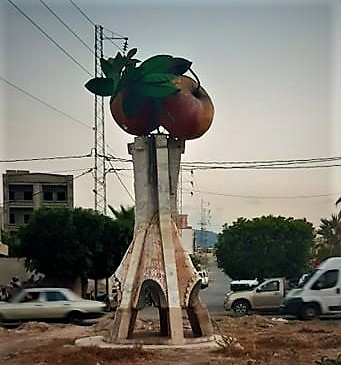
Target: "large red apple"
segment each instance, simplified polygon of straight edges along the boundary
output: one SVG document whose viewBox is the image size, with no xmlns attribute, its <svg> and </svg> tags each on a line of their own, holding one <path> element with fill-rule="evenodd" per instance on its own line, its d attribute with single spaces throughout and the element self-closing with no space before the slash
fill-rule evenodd
<svg viewBox="0 0 341 365">
<path fill-rule="evenodd" d="M 174 95 L 162 99 L 161 104 L 156 103 L 150 98 L 145 99 L 138 113 L 133 116 L 128 116 L 124 111 L 123 105 L 126 98 L 133 98 L 133 96 L 124 89 L 114 98 L 110 99 L 110 109 L 113 117 L 119 126 L 125 131 L 134 135 L 147 135 L 152 131 L 161 125 L 167 130 L 172 137 L 184 139 L 194 139 L 203 135 L 209 128 L 212 122 L 214 114 L 214 106 L 207 92 L 191 78 L 186 76 L 177 76 L 173 82 L 179 91 Z"/>
<path fill-rule="evenodd" d="M 214 107 L 211 99 L 206 91 L 199 85 L 199 89 L 196 81 L 186 76 L 179 76 L 173 81 L 179 90 L 176 94 L 165 98 L 163 104 L 163 109 L 160 116 L 160 123 L 169 133 L 173 137 L 185 139 L 194 139 L 203 135 L 209 128 L 213 120 L 214 112 Z"/>
<path fill-rule="evenodd" d="M 147 134 L 155 129 L 159 126 L 157 118 L 153 109 L 152 103 L 151 103 L 146 99 L 140 111 L 137 115 L 133 117 L 129 117 L 124 113 L 123 108 L 123 99 L 130 96 L 123 90 L 115 97 L 110 100 L 110 107 L 111 113 L 116 122 L 122 129 L 128 133 L 139 136 Z"/>
<path fill-rule="evenodd" d="M 139 60 L 132 57 L 137 53 L 137 48 L 132 48 L 125 56 L 118 52 L 115 58 L 100 59 L 102 71 L 105 77 L 96 77 L 88 81 L 84 86 L 91 92 L 102 97 L 110 96 L 110 108 L 112 116 L 120 127 L 128 133 L 139 136 L 149 135 L 153 130 L 162 126 L 168 131 L 171 137 L 183 139 L 194 139 L 203 135 L 209 128 L 212 122 L 214 113 L 214 106 L 208 94 L 201 86 L 198 78 L 191 68 L 192 62 L 186 59 L 169 55 L 158 55 L 151 57 L 144 61 L 137 67 Z M 184 75 L 187 71 L 191 72 L 195 80 Z"/>
</svg>

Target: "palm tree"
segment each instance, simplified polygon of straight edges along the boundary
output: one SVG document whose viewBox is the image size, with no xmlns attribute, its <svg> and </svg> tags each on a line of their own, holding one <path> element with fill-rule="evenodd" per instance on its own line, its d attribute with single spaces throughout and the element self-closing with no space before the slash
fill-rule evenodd
<svg viewBox="0 0 341 365">
<path fill-rule="evenodd" d="M 320 225 L 316 233 L 321 236 L 320 244 L 318 250 L 318 254 L 319 258 L 323 259 L 327 257 L 341 255 L 341 209 L 338 214 L 332 214 L 330 219 L 322 218 Z"/>
<path fill-rule="evenodd" d="M 126 248 L 127 248 L 132 240 L 133 236 L 134 228 L 135 215 L 134 214 L 134 207 L 130 207 L 126 208 L 121 205 L 120 206 L 120 210 L 115 210 L 112 206 L 108 205 L 110 209 L 114 216 L 114 220 L 118 223 L 120 233 L 119 236 L 120 241 L 126 243 L 122 246 Z"/>
</svg>

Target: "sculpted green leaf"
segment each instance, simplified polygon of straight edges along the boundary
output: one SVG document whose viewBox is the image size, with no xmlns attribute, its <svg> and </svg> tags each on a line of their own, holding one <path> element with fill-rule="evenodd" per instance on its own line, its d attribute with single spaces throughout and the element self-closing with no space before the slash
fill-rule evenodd
<svg viewBox="0 0 341 365">
<path fill-rule="evenodd" d="M 102 96 L 110 96 L 112 95 L 114 91 L 115 85 L 114 79 L 110 78 L 93 78 L 86 83 L 85 86 L 89 91 L 97 95 Z"/>
<path fill-rule="evenodd" d="M 174 75 L 182 75 L 189 70 L 192 64 L 192 62 L 186 59 L 182 58 L 174 57 L 172 60 L 171 64 L 167 72 Z"/>
<path fill-rule="evenodd" d="M 151 74 L 146 74 L 142 77 L 141 81 L 145 83 L 164 83 L 171 82 L 175 77 L 174 75 L 162 73 L 155 73 Z"/>
<path fill-rule="evenodd" d="M 173 56 L 168 55 L 158 55 L 152 57 L 141 63 L 140 67 L 138 68 L 141 68 L 143 73 L 145 74 L 160 73 L 166 73 L 171 65 Z"/>
<path fill-rule="evenodd" d="M 131 59 L 137 52 L 137 48 L 132 48 L 134 49 L 129 50 L 126 57 L 129 59 Z"/>
<path fill-rule="evenodd" d="M 136 84 L 136 89 L 143 95 L 156 98 L 164 98 L 175 94 L 179 91 L 177 87 L 172 83 L 171 82 L 159 83 L 146 83 L 142 82 L 137 85 Z"/>
<path fill-rule="evenodd" d="M 113 68 L 111 63 L 103 58 L 100 59 L 101 68 L 104 74 L 107 78 L 111 78 L 114 74 Z"/>
<path fill-rule="evenodd" d="M 126 61 L 126 59 L 124 56 L 123 57 L 119 51 L 114 58 L 109 58 L 108 61 L 112 66 L 112 69 L 114 73 L 120 73 L 125 65 Z"/>
</svg>

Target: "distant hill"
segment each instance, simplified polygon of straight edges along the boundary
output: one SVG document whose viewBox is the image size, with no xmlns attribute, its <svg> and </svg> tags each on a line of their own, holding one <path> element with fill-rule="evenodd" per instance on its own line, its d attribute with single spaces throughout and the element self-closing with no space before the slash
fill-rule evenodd
<svg viewBox="0 0 341 365">
<path fill-rule="evenodd" d="M 217 233 L 210 231 L 207 230 L 203 231 L 195 229 L 194 228 L 195 240 L 195 247 L 213 247 L 216 245 L 217 241 Z"/>
</svg>

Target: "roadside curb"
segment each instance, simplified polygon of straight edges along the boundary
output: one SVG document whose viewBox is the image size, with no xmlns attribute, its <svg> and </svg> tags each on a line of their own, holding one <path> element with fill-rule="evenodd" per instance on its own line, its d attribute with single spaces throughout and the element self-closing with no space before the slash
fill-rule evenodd
<svg viewBox="0 0 341 365">
<path fill-rule="evenodd" d="M 213 335 L 208 337 L 199 339 L 193 339 L 193 340 L 181 345 L 155 344 L 145 344 L 141 341 L 142 342 L 116 343 L 111 343 L 106 341 L 104 336 L 95 336 L 87 337 L 75 340 L 75 345 L 82 347 L 92 346 L 96 346 L 100 348 L 111 348 L 115 349 L 120 348 L 133 348 L 140 347 L 144 349 L 197 349 L 218 348 L 219 346 L 216 342 L 222 337 L 219 335 Z"/>
</svg>

